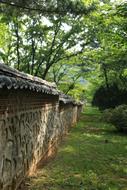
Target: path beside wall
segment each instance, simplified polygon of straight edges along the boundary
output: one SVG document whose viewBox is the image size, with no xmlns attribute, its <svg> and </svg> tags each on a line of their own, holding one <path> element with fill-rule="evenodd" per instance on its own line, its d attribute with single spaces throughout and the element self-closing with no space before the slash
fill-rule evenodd
<svg viewBox="0 0 127 190">
<path fill-rule="evenodd" d="M 17 71 L 18 70 L 11 69 L 4 65 L 0 64 L 0 190 L 15 190 L 19 185 L 25 176 L 29 175 L 35 171 L 37 166 L 40 161 L 42 161 L 52 154 L 57 147 L 62 138 L 68 131 L 70 127 L 74 125 L 77 121 L 81 112 L 82 104 L 76 102 L 71 98 L 60 93 L 54 84 L 48 82 L 33 76 L 22 73 Z"/>
</svg>

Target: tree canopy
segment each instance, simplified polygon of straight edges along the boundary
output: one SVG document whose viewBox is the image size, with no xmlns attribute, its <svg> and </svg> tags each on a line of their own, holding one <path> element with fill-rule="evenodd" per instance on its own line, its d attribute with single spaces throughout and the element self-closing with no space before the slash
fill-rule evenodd
<svg viewBox="0 0 127 190">
<path fill-rule="evenodd" d="M 82 99 L 86 98 L 90 101 L 95 90 L 101 86 L 111 87 L 115 82 L 119 87 L 123 89 L 127 88 L 127 56 L 126 52 L 127 48 L 127 22 L 126 18 L 127 14 L 127 2 L 104 0 L 100 1 L 96 0 L 90 1 L 78 0 L 60 1 L 62 0 L 51 1 L 40 0 L 34 1 L 28 0 L 16 1 L 6 1 L 2 0 L 0 3 L 1 14 L 0 12 L 0 36 L 1 40 L 0 45 L 0 60 L 6 64 L 24 72 L 55 82 L 61 90 L 68 94 L 68 93 L 77 98 Z"/>
</svg>

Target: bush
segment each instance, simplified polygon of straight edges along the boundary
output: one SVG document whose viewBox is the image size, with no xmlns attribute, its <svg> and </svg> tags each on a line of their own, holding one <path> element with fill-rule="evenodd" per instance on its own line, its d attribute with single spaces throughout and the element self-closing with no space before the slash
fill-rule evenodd
<svg viewBox="0 0 127 190">
<path fill-rule="evenodd" d="M 102 120 L 108 122 L 106 123 L 110 123 L 112 115 L 112 113 L 113 109 L 108 109 L 104 110 L 102 117 Z"/>
<path fill-rule="evenodd" d="M 98 108 L 101 110 L 102 110 L 110 108 L 115 108 L 115 107 L 120 105 L 123 104 L 127 104 L 127 90 L 125 89 L 119 89 L 117 85 L 115 84 L 114 84 L 108 88 L 103 86 L 102 86 L 98 89 L 96 91 L 93 97 L 92 104 L 94 106 L 100 107 Z"/>
<path fill-rule="evenodd" d="M 109 123 L 113 124 L 119 131 L 127 131 L 127 105 L 121 105 L 119 106 L 114 109 L 105 110 L 104 113 L 104 117 L 103 117 L 105 120 L 106 121 Z"/>
</svg>

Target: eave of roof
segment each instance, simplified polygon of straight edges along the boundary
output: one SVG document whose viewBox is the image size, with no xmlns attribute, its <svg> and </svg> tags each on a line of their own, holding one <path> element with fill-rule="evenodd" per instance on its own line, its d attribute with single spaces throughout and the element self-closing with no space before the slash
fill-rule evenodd
<svg viewBox="0 0 127 190">
<path fill-rule="evenodd" d="M 27 89 L 33 91 L 44 93 L 48 94 L 59 95 L 60 92 L 58 90 L 55 84 L 41 79 L 42 78 L 35 77 L 31 75 L 23 73 L 24 72 L 19 72 L 18 70 L 14 69 L 11 68 L 6 65 L 0 63 L 0 88 L 4 88 L 5 87 L 10 90 L 11 89 Z"/>
<path fill-rule="evenodd" d="M 78 105 L 79 106 L 85 104 L 83 102 L 74 100 L 71 96 L 63 94 L 64 93 L 61 93 L 59 99 L 59 101 L 64 103 L 65 104 L 69 104 Z"/>
</svg>

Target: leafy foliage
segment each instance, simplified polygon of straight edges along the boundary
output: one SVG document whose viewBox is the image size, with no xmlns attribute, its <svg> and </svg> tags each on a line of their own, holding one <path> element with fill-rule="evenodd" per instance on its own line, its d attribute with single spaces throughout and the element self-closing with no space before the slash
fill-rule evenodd
<svg viewBox="0 0 127 190">
<path fill-rule="evenodd" d="M 50 69 L 53 65 L 58 63 L 61 64 L 61 61 L 66 61 L 82 53 L 86 45 L 90 43 L 90 39 L 89 38 L 90 34 L 85 32 L 84 31 L 85 24 L 81 16 L 75 16 L 71 15 L 67 16 L 60 16 L 50 15 L 46 17 L 40 14 L 33 13 L 30 15 L 19 15 L 17 11 L 13 10 L 9 16 L 2 14 L 1 21 L 5 23 L 8 27 L 11 35 L 10 48 L 11 50 L 8 56 L 10 65 L 14 65 L 15 68 L 40 77 L 45 79 Z M 78 43 L 80 44 L 80 48 L 75 48 Z M 86 37 L 86 42 L 83 41 L 84 37 Z"/>
<path fill-rule="evenodd" d="M 127 104 L 127 90 L 118 88 L 119 87 L 115 84 L 109 87 L 109 88 L 102 86 L 99 88 L 98 88 L 93 97 L 92 104 L 93 106 L 97 106 L 101 110 L 109 108 L 114 108 L 119 105 L 123 104 Z"/>
<path fill-rule="evenodd" d="M 13 7 L 14 9 L 16 8 L 20 9 L 20 10 L 23 14 L 24 12 L 28 14 L 33 11 L 41 13 L 44 15 L 54 14 L 58 15 L 57 14 L 61 15 L 72 14 L 76 15 L 79 14 L 88 14 L 86 13 L 95 9 L 95 3 L 90 4 L 90 7 L 88 3 L 87 8 L 85 5 L 84 7 L 84 2 L 81 0 L 65 0 L 64 2 L 61 0 L 38 0 L 34 1 L 30 0 L 23 0 L 17 1 L 19 0 L 14 0 L 4 1 L 2 0 L 1 3 L 1 10 L 3 11 L 4 8 L 8 8 L 8 9 Z"/>
<path fill-rule="evenodd" d="M 119 106 L 114 109 L 110 110 L 106 110 L 104 113 L 104 117 L 107 122 L 112 124 L 120 131 L 127 131 L 127 105 L 121 105 Z"/>
<path fill-rule="evenodd" d="M 126 51 L 127 47 L 126 32 L 127 25 L 126 16 L 126 2 L 121 3 L 109 1 L 88 0 L 86 1 L 82 0 L 56 1 L 48 0 L 50 1 L 30 1 L 32 0 L 13 1 L 9 0 L 7 4 L 1 3 L 0 6 L 1 11 L 0 18 L 0 22 L 5 32 L 4 35 L 0 32 L 1 41 L 0 58 L 1 61 L 20 70 L 42 78 L 48 80 L 55 82 L 61 90 L 74 96 L 74 97 L 86 97 L 90 102 L 93 95 L 100 86 L 106 86 L 108 90 L 115 83 L 117 83 L 119 89 L 127 90 L 127 56 Z"/>
<path fill-rule="evenodd" d="M 127 22 L 125 17 L 126 11 L 126 3 L 118 4 L 113 3 L 113 5 L 110 1 L 109 3 L 102 3 L 102 5 L 98 8 L 100 9 L 100 13 L 95 12 L 91 16 L 91 21 L 88 26 L 92 29 L 95 34 L 94 39 L 95 37 L 96 46 L 95 48 L 89 51 L 89 56 L 92 60 L 93 63 L 99 65 L 98 70 L 96 69 L 97 72 L 95 72 L 94 81 L 91 81 L 91 76 L 90 78 L 89 76 L 90 80 L 88 79 L 93 87 L 91 92 L 92 93 L 99 90 L 96 89 L 108 88 L 107 89 L 107 93 L 111 95 L 111 89 L 114 85 L 114 83 L 117 84 L 117 88 L 126 91 L 127 87 L 127 71 L 126 73 L 127 66 L 127 62 L 126 49 L 127 45 L 126 36 L 126 32 Z M 115 107 L 115 101 L 117 106 L 118 104 L 119 106 L 120 96 L 116 94 L 116 98 L 117 100 L 114 99 L 114 105 L 111 106 Z M 101 98 L 99 92 L 98 94 L 98 99 Z M 105 99 L 104 104 L 108 104 Z M 126 103 L 123 99 L 122 103 Z M 112 98 L 110 97 L 109 96 L 108 100 Z M 95 85 L 96 82 L 96 87 Z M 106 93 L 101 93 L 104 94 Z M 97 93 L 96 96 L 97 98 Z"/>
</svg>

